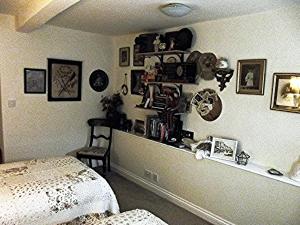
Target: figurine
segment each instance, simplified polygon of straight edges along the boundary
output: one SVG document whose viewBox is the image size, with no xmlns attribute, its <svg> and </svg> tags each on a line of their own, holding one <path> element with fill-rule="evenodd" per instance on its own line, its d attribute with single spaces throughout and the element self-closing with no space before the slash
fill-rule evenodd
<svg viewBox="0 0 300 225">
<path fill-rule="evenodd" d="M 294 163 L 289 174 L 291 179 L 292 179 L 296 181 L 300 182 L 300 155 L 298 159 L 295 163 Z"/>
<path fill-rule="evenodd" d="M 161 42 L 160 40 L 160 36 L 159 35 L 155 37 L 157 38 L 153 41 L 154 48 L 154 51 L 157 52 L 159 51 L 159 46 Z"/>
</svg>

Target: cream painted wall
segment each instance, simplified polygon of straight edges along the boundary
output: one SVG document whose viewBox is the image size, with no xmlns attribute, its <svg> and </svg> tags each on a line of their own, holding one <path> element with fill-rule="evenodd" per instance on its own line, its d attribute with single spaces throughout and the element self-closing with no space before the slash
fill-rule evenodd
<svg viewBox="0 0 300 225">
<path fill-rule="evenodd" d="M 226 89 L 220 94 L 223 104 L 223 111 L 221 117 L 213 122 L 206 122 L 199 117 L 195 110 L 183 118 L 185 128 L 194 131 L 197 138 L 204 138 L 209 135 L 233 138 L 239 141 L 239 148 L 249 153 L 253 162 L 285 171 L 289 170 L 292 164 L 300 156 L 300 118 L 298 114 L 269 110 L 270 104 L 273 72 L 300 72 L 300 8 L 296 7 L 262 13 L 195 24 L 188 26 L 195 31 L 195 41 L 192 50 L 209 51 L 229 59 L 232 67 L 236 70 L 237 59 L 262 58 L 267 58 L 267 72 L 264 96 L 240 95 L 236 94 L 236 72 Z M 300 224 L 300 192 L 299 188 L 257 175 L 226 166 L 212 161 L 197 161 L 190 155 L 146 140 L 120 133 L 116 133 L 114 138 L 113 159 L 114 163 L 142 178 L 144 167 L 160 174 L 159 186 L 181 197 L 234 223 L 243 225 L 250 224 Z M 142 99 L 138 96 L 129 95 L 124 97 L 125 104 L 123 108 L 129 118 L 145 119 L 145 112 L 133 108 Z M 115 55 L 118 55 L 118 48 L 128 46 L 132 48 L 136 35 L 114 37 Z M 119 68 L 117 56 L 114 70 L 115 78 L 114 87 L 115 91 L 122 85 L 124 72 L 129 74 L 133 67 Z M 217 81 L 205 81 L 201 80 L 199 86 L 185 86 L 183 91 L 194 92 L 209 87 L 218 90 Z"/>
<path fill-rule="evenodd" d="M 81 147 L 86 143 L 88 132 L 88 128 L 86 122 L 90 117 L 98 117 L 102 115 L 101 108 L 99 102 L 102 95 L 111 90 L 111 84 L 106 92 L 100 93 L 94 92 L 89 86 L 88 80 L 91 72 L 96 69 L 104 69 L 110 77 L 112 75 L 113 55 L 112 48 L 113 46 L 111 37 L 77 31 L 49 26 L 45 26 L 37 31 L 27 34 L 14 32 L 14 22 L 13 17 L 5 16 L 0 16 L 0 53 L 1 97 L 2 106 L 3 130 L 5 161 L 13 161 L 17 160 L 62 155 L 76 148 Z M 47 58 L 58 58 L 83 61 L 82 100 L 79 102 L 47 102 L 47 94 L 34 95 L 24 94 L 23 70 L 25 67 L 34 68 L 42 68 L 47 69 Z M 9 98 L 16 98 L 16 108 L 8 108 L 7 102 Z"/>
</svg>

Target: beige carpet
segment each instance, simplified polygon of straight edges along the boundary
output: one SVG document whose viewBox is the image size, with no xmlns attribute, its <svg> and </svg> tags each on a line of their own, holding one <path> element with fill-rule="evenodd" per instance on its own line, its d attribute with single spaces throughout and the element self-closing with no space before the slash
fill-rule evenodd
<svg viewBox="0 0 300 225">
<path fill-rule="evenodd" d="M 126 179 L 115 173 L 112 172 L 105 176 L 114 191 L 117 197 L 120 207 L 121 212 L 122 212 L 138 208 L 147 210 L 154 214 L 162 219 L 170 225 L 211 225 L 211 224 L 189 212 L 160 197 L 157 195 L 145 189 Z"/>
</svg>

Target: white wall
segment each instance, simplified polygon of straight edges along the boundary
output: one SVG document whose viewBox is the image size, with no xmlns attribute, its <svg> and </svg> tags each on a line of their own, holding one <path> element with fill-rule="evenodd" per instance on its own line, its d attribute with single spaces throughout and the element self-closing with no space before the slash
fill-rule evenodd
<svg viewBox="0 0 300 225">
<path fill-rule="evenodd" d="M 273 72 L 300 72 L 300 7 L 262 13 L 195 24 L 188 26 L 194 30 L 196 40 L 192 50 L 199 50 L 203 52 L 213 52 L 219 56 L 228 58 L 232 68 L 236 69 L 237 59 L 267 58 L 267 71 L 264 96 L 242 95 L 236 94 L 236 71 L 227 88 L 220 94 L 223 104 L 223 113 L 215 122 L 206 122 L 194 111 L 183 118 L 185 128 L 194 131 L 196 138 L 204 138 L 208 135 L 228 137 L 239 140 L 239 148 L 244 150 L 251 155 L 251 160 L 259 164 L 276 168 L 283 171 L 288 171 L 295 160 L 300 156 L 300 119 L 299 114 L 275 111 L 269 110 L 270 104 Z M 151 144 L 143 139 L 123 137 L 123 134 L 117 134 L 114 140 L 113 160 L 117 165 L 142 177 L 145 167 L 160 174 L 161 180 L 159 184 L 163 188 L 237 224 L 300 224 L 299 188 L 295 187 L 232 168 L 207 161 L 198 161 L 181 153 L 176 152 L 170 148 L 161 146 L 157 144 Z M 124 97 L 125 101 L 124 109 L 130 118 L 138 118 L 142 119 L 146 116 L 143 111 L 134 109 L 135 104 L 140 103 L 141 97 L 128 95 Z M 118 37 L 114 38 L 115 52 L 117 57 L 119 47 L 131 46 L 131 51 L 137 34 Z M 209 87 L 218 90 L 218 83 L 214 81 L 205 81 L 201 80 L 199 86 L 185 86 L 184 91 L 194 92 Z M 122 76 L 125 72 L 129 74 L 133 67 L 119 68 L 116 56 L 115 67 L 116 79 L 114 89 L 118 89 L 123 81 Z"/>
<path fill-rule="evenodd" d="M 37 31 L 28 34 L 14 32 L 14 19 L 9 16 L 0 16 L 0 53 L 1 97 L 2 106 L 3 132 L 5 161 L 12 161 L 24 159 L 62 155 L 76 148 L 81 147 L 86 143 L 88 128 L 86 122 L 90 117 L 98 117 L 102 115 L 101 108 L 99 103 L 101 96 L 106 92 L 100 93 L 94 92 L 89 86 L 88 80 L 91 72 L 96 69 L 104 69 L 111 77 L 113 61 L 112 42 L 111 37 L 77 31 L 49 26 L 45 26 Z M 32 68 L 42 68 L 47 69 L 47 58 L 57 58 L 83 61 L 82 86 L 82 100 L 79 102 L 47 102 L 47 94 L 42 94 L 36 95 L 24 94 L 23 70 L 25 67 Z M 18 105 L 14 108 L 8 108 L 7 102 L 9 98 L 16 98 Z M 108 92 L 111 88 L 111 84 L 107 90 Z"/>
</svg>

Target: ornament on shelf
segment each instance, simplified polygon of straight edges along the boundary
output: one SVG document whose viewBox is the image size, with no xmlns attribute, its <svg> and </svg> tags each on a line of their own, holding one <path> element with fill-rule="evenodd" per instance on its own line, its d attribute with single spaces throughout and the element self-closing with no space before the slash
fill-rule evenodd
<svg viewBox="0 0 300 225">
<path fill-rule="evenodd" d="M 215 75 L 216 79 L 220 84 L 219 83 L 220 91 L 223 91 L 226 86 L 226 83 L 229 82 L 233 75 L 234 70 L 230 69 L 217 69 Z"/>
<path fill-rule="evenodd" d="M 249 155 L 243 151 L 241 152 L 236 156 L 237 164 L 246 166 L 248 163 L 248 161 L 250 157 L 250 155 Z"/>
<path fill-rule="evenodd" d="M 290 172 L 289 175 L 290 178 L 296 181 L 300 182 L 300 156 L 299 159 L 295 162 L 294 162 Z"/>
</svg>

